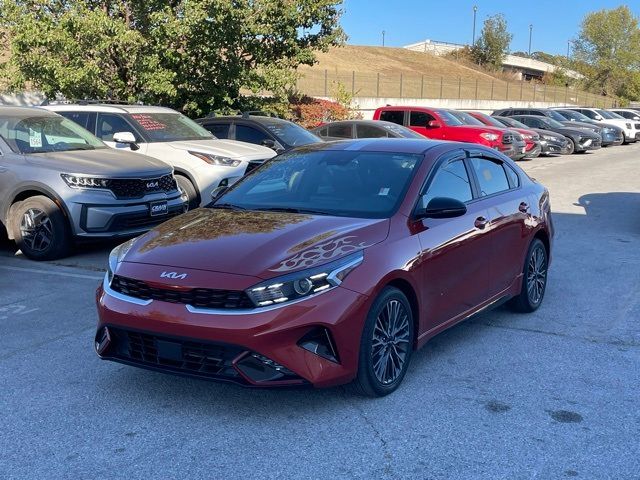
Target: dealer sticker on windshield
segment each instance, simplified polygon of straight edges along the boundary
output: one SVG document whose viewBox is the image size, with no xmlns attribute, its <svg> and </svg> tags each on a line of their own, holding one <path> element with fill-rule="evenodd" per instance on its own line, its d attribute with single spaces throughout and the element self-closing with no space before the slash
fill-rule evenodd
<svg viewBox="0 0 640 480">
<path fill-rule="evenodd" d="M 41 148 L 42 146 L 42 137 L 40 132 L 36 130 L 34 130 L 30 128 L 29 131 L 29 146 L 32 148 Z"/>
</svg>

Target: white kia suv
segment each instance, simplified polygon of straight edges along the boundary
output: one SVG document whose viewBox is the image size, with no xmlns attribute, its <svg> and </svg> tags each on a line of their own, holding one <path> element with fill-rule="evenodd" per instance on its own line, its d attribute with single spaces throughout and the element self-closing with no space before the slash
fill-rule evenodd
<svg viewBox="0 0 640 480">
<path fill-rule="evenodd" d="M 42 106 L 77 123 L 95 135 L 112 148 L 129 150 L 159 159 L 172 166 L 180 189 L 188 196 L 190 209 L 209 203 L 213 192 L 218 188 L 230 185 L 254 168 L 275 155 L 273 150 L 264 146 L 230 140 L 218 139 L 207 130 L 177 111 L 164 107 L 110 103 L 94 103 L 87 101 L 79 101 L 75 103 L 61 103 Z"/>
</svg>

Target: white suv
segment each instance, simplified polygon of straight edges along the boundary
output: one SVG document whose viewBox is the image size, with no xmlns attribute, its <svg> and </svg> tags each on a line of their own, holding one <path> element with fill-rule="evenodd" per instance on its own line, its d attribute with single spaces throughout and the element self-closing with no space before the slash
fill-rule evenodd
<svg viewBox="0 0 640 480">
<path fill-rule="evenodd" d="M 624 143 L 631 143 L 636 141 L 638 132 L 633 122 L 615 113 L 605 110 L 596 108 L 584 107 L 577 107 L 569 106 L 563 108 L 579 112 L 583 114 L 595 121 L 605 124 L 614 125 L 624 130 Z"/>
<path fill-rule="evenodd" d="M 249 171 L 276 155 L 273 150 L 263 146 L 230 140 L 218 139 L 205 129 L 178 112 L 168 108 L 152 106 L 81 102 L 47 105 L 43 107 L 74 121 L 94 134 L 112 148 L 127 149 L 161 160 L 174 167 L 175 177 L 181 189 L 189 198 L 189 208 L 210 203 L 212 194 L 217 188 L 230 185 Z"/>
</svg>

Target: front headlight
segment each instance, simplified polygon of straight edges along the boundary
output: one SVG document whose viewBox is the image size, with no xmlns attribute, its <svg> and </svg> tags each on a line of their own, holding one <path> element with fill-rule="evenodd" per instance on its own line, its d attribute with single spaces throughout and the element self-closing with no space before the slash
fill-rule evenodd
<svg viewBox="0 0 640 480">
<path fill-rule="evenodd" d="M 230 158 L 217 155 L 204 153 L 200 152 L 189 151 L 188 153 L 212 165 L 232 167 L 236 167 L 241 164 L 241 160 L 235 160 Z"/>
<path fill-rule="evenodd" d="M 485 139 L 489 141 L 494 141 L 498 140 L 499 136 L 498 134 L 492 133 L 481 133 L 480 136 Z"/>
<path fill-rule="evenodd" d="M 543 140 L 552 141 L 556 140 L 556 137 L 548 135 L 542 135 Z"/>
<path fill-rule="evenodd" d="M 262 307 L 289 302 L 323 292 L 340 285 L 349 273 L 363 262 L 363 252 L 361 251 L 327 264 L 264 281 L 246 290 L 247 294 L 256 307 Z"/>
<path fill-rule="evenodd" d="M 109 255 L 107 275 L 108 283 L 110 285 L 118 265 L 131 248 L 133 244 L 137 239 L 136 237 L 116 247 L 111 251 Z"/>
<path fill-rule="evenodd" d="M 92 188 L 97 189 L 104 189 L 108 188 L 110 182 L 109 179 L 85 176 L 77 175 L 65 174 L 61 174 L 62 178 L 69 187 L 74 188 L 84 188 L 88 189 Z"/>
</svg>

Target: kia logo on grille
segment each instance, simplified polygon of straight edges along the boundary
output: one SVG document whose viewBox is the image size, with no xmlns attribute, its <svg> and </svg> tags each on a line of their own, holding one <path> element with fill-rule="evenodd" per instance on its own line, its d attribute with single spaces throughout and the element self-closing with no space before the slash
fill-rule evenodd
<svg viewBox="0 0 640 480">
<path fill-rule="evenodd" d="M 159 182 L 157 181 L 153 181 L 151 182 L 147 182 L 146 184 L 146 188 L 149 189 L 158 188 L 159 186 Z"/>
<path fill-rule="evenodd" d="M 163 278 L 180 279 L 184 279 L 187 277 L 187 273 L 183 273 L 179 274 L 176 272 L 167 272 L 165 271 L 161 273 L 160 277 Z"/>
</svg>

